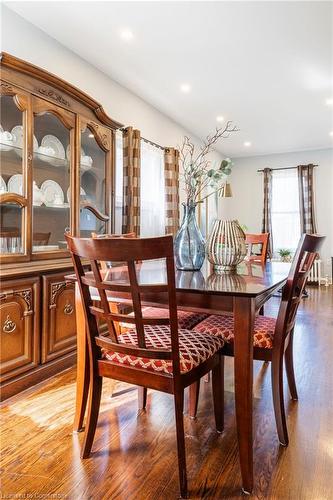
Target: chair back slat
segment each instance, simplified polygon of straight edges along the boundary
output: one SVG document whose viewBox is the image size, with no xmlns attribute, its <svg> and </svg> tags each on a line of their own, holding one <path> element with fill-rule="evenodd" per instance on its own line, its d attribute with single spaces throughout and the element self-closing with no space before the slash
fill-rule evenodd
<svg viewBox="0 0 333 500">
<path fill-rule="evenodd" d="M 114 321 L 135 325 L 136 321 L 135 317 L 127 314 L 116 313 L 110 312 L 109 314 L 105 314 L 103 309 L 99 307 L 92 305 L 94 306 L 90 306 L 90 312 L 96 316 L 105 318 L 103 317 L 107 316 Z M 170 325 L 170 321 L 169 318 L 165 318 L 147 317 L 146 316 L 142 318 L 143 325 Z"/>
<path fill-rule="evenodd" d="M 284 338 L 294 328 L 298 307 L 301 300 L 303 291 L 311 268 L 316 257 L 325 238 L 324 236 L 304 234 L 301 238 L 290 269 L 286 284 L 283 289 L 281 302 L 277 320 L 275 336 L 277 341 Z"/>
<path fill-rule="evenodd" d="M 99 239 L 77 238 L 66 235 L 67 243 L 73 259 L 75 269 L 79 282 L 89 331 L 90 343 L 98 348 L 108 346 L 116 351 L 129 353 L 129 348 L 132 355 L 152 357 L 159 359 L 172 359 L 174 376 L 180 373 L 178 334 L 178 322 L 175 283 L 175 274 L 172 236 L 167 236 L 155 238 L 107 238 Z M 143 317 L 142 312 L 141 295 L 146 292 L 163 293 L 168 295 L 169 317 Z M 164 259 L 166 263 L 166 273 L 167 279 L 165 283 L 142 284 L 138 282 L 138 276 L 137 271 L 145 260 L 156 260 Z M 152 325 L 169 325 L 171 334 L 171 349 L 155 349 L 147 348 L 145 327 Z M 132 325 L 135 330 L 137 343 L 129 346 L 118 341 L 116 325 L 120 322 L 125 322 Z M 110 307 L 110 299 L 114 300 L 116 293 L 124 294 L 127 302 L 133 307 L 133 312 L 130 316 L 119 313 Z M 113 275 L 111 281 L 112 269 L 103 269 L 101 263 L 111 261 L 122 261 L 122 270 L 119 274 L 119 281 L 113 278 L 117 275 L 117 270 Z M 99 336 L 97 326 L 97 319 L 103 319 L 107 325 L 110 337 Z M 91 272 L 84 272 L 82 261 L 90 261 Z M 93 292 L 94 304 L 91 298 L 91 289 L 96 290 Z M 96 295 L 100 299 L 96 306 Z"/>
<path fill-rule="evenodd" d="M 98 292 L 100 299 L 103 311 L 103 319 L 106 321 L 109 333 L 112 339 L 117 343 L 117 330 L 116 326 L 112 320 L 113 319 L 109 317 L 110 305 L 106 294 L 106 290 L 101 286 L 102 279 L 98 263 L 96 260 L 90 260 L 91 267 L 94 277 L 95 281 L 95 285 L 98 290 Z"/>
<path fill-rule="evenodd" d="M 134 312 L 134 316 L 137 334 L 139 348 L 140 347 L 146 348 L 144 329 L 142 313 L 141 301 L 140 294 L 135 266 L 135 262 L 132 260 L 127 263 L 128 267 L 129 277 L 132 290 L 131 294 L 132 296 L 132 300 Z"/>
</svg>

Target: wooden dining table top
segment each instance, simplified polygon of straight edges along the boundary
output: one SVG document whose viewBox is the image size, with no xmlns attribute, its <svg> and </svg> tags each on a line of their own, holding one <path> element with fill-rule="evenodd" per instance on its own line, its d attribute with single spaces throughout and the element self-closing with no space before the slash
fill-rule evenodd
<svg viewBox="0 0 333 500">
<path fill-rule="evenodd" d="M 264 266 L 260 263 L 244 261 L 238 265 L 236 273 L 217 273 L 213 268 L 209 261 L 206 259 L 200 271 L 182 271 L 176 269 L 175 273 L 176 287 L 178 291 L 210 295 L 241 296 L 254 298 L 276 287 L 285 283 L 290 267 L 290 263 L 278 262 L 267 262 Z M 166 269 L 164 260 L 154 260 L 136 264 L 138 284 L 157 284 L 166 283 Z M 127 266 L 118 264 L 101 273 L 105 281 L 129 284 Z M 76 275 L 70 275 L 65 278 L 70 281 L 76 281 Z M 92 298 L 98 298 L 97 291 L 91 290 Z M 88 277 L 93 274 L 88 272 L 85 277 Z"/>
</svg>

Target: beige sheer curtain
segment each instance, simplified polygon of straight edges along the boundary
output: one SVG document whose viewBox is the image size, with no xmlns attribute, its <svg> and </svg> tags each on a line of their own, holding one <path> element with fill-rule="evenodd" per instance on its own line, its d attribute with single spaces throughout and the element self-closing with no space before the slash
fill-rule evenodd
<svg viewBox="0 0 333 500">
<path fill-rule="evenodd" d="M 317 230 L 315 215 L 315 206 L 314 193 L 314 167 L 313 163 L 308 165 L 301 165 L 297 167 L 298 172 L 299 192 L 300 219 L 301 227 L 301 233 L 315 234 Z"/>
<path fill-rule="evenodd" d="M 165 190 L 165 204 L 166 214 L 165 233 L 175 235 L 179 227 L 179 215 L 180 217 L 179 208 L 179 151 L 173 148 L 165 148 L 164 155 Z"/>
<path fill-rule="evenodd" d="M 271 210 L 272 202 L 272 170 L 269 168 L 265 168 L 263 172 L 264 188 L 264 205 L 263 212 L 262 229 L 262 233 L 270 233 L 269 243 L 268 248 L 268 257 L 272 258 L 273 252 L 272 224 Z"/>
<path fill-rule="evenodd" d="M 127 233 L 134 232 L 138 237 L 140 234 L 140 178 L 141 162 L 140 158 L 141 144 L 140 130 L 135 130 L 130 126 L 123 131 L 123 201 L 122 224 L 122 232 Z"/>
</svg>

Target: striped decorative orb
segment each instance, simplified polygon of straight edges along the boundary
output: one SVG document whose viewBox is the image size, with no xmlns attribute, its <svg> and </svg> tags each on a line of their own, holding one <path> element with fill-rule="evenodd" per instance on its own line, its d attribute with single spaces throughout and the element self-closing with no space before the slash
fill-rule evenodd
<svg viewBox="0 0 333 500">
<path fill-rule="evenodd" d="M 215 220 L 212 231 L 208 239 L 207 246 L 207 254 L 208 260 L 213 264 L 215 272 L 229 273 L 236 272 L 236 268 L 239 263 L 244 260 L 246 255 L 245 234 L 237 220 Z"/>
</svg>

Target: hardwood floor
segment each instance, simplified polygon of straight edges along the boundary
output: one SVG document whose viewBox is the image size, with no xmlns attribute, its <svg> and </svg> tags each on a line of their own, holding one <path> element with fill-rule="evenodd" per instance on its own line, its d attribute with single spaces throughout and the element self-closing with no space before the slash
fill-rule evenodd
<svg viewBox="0 0 333 500">
<path fill-rule="evenodd" d="M 149 391 L 147 411 L 137 414 L 137 392 L 129 386 L 116 385 L 117 397 L 110 398 L 112 382 L 106 381 L 103 392 L 102 407 L 91 458 L 81 461 L 79 457 L 79 447 L 83 434 L 72 434 L 74 408 L 75 370 L 70 370 L 2 404 L 1 461 L 1 498 L 30 498 L 84 499 L 175 499 L 178 493 L 176 442 L 172 397 L 165 394 Z M 303 300 L 299 310 L 295 338 L 296 375 L 299 395 L 299 403 L 289 401 L 286 384 L 286 395 L 290 444 L 288 448 L 279 447 L 275 425 L 270 388 L 270 366 L 255 362 L 255 400 L 254 404 L 255 444 L 255 490 L 252 498 L 321 500 L 333 498 L 332 479 L 333 463 L 333 377 L 331 368 L 333 356 L 333 287 L 320 289 L 309 288 L 310 298 Z M 197 419 L 193 421 L 185 416 L 185 424 L 190 497 L 194 499 L 204 498 L 229 499 L 240 498 L 240 477 L 236 439 L 233 385 L 233 359 L 226 359 L 225 430 L 221 436 L 215 431 L 210 384 L 203 382 Z M 275 315 L 279 300 L 274 298 L 265 308 L 265 314 Z"/>
</svg>

